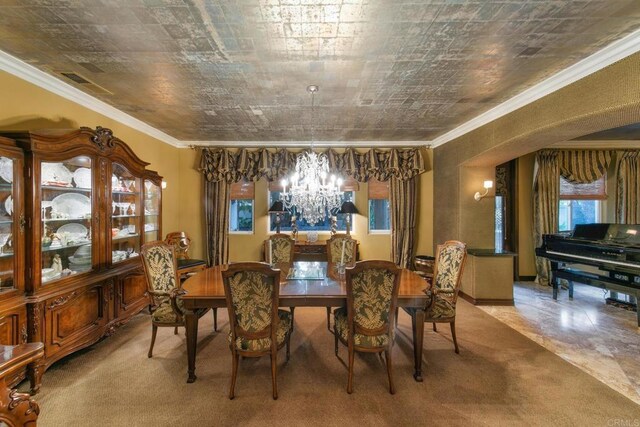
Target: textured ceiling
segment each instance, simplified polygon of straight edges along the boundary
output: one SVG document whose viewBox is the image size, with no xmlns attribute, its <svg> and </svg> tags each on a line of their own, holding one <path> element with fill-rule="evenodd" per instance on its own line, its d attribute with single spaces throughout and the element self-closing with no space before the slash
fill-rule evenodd
<svg viewBox="0 0 640 427">
<path fill-rule="evenodd" d="M 307 141 L 311 139 L 337 141 L 360 140 L 429 140 L 448 131 L 640 27 L 640 0 L 443 1 L 355 0 L 0 0 L 0 49 L 54 75 L 181 140 Z M 59 73 L 73 71 L 98 86 L 74 83 Z M 320 85 L 313 117 L 306 85 Z"/>
<path fill-rule="evenodd" d="M 606 130 L 594 133 L 577 138 L 574 140 L 625 140 L 640 141 L 640 123 L 636 123 L 625 126 Z"/>
</svg>

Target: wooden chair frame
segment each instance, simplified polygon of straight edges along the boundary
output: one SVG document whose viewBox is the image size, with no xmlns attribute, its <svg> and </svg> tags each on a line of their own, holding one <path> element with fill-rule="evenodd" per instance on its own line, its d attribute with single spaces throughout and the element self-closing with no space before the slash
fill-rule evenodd
<svg viewBox="0 0 640 427">
<path fill-rule="evenodd" d="M 175 252 L 175 247 L 163 241 L 154 241 L 143 245 L 140 252 L 148 291 L 151 300 L 149 307 L 151 314 L 155 309 L 155 297 L 169 297 L 172 310 L 176 316 L 176 322 L 169 323 L 152 321 L 152 337 L 148 354 L 148 357 L 151 358 L 156 338 L 158 327 L 174 327 L 174 334 L 178 334 L 178 327 L 185 326 L 184 317 L 177 305 L 177 298 L 186 293 L 181 287 L 181 283 L 178 276 L 177 267 L 177 260 Z M 150 282 L 150 274 L 146 260 L 146 255 L 149 250 L 157 246 L 163 246 L 170 249 L 172 253 L 174 278 L 176 285 L 170 292 L 159 292 L 154 289 Z M 215 321 L 216 314 L 214 311 L 214 325 Z M 205 310 L 201 315 L 203 315 L 209 310 Z"/>
<path fill-rule="evenodd" d="M 384 352 L 385 356 L 389 385 L 389 390 L 390 394 L 395 394 L 395 386 L 393 381 L 392 366 L 392 348 L 394 343 L 393 334 L 396 323 L 395 312 L 397 304 L 401 270 L 393 262 L 376 260 L 356 262 L 355 266 L 346 270 L 347 309 L 348 333 L 348 337 L 346 341 L 339 335 L 334 320 L 335 354 L 338 355 L 338 340 L 348 347 L 348 378 L 347 391 L 350 395 L 353 390 L 353 379 L 354 357 L 354 352 L 367 352 L 380 354 Z M 388 323 L 377 329 L 369 329 L 355 324 L 354 299 L 352 280 L 353 276 L 367 269 L 385 269 L 395 275 L 388 318 Z M 366 347 L 356 345 L 354 341 L 354 333 L 370 336 L 374 336 L 384 334 L 388 334 L 388 345 L 377 347 Z"/>
<path fill-rule="evenodd" d="M 291 329 L 287 334 L 285 341 L 278 346 L 277 339 L 277 326 L 279 322 L 278 310 L 279 300 L 280 270 L 272 269 L 268 264 L 252 262 L 230 264 L 227 270 L 222 272 L 225 294 L 229 316 L 231 335 L 230 349 L 232 354 L 232 374 L 229 397 L 232 400 L 235 396 L 235 389 L 239 360 L 239 356 L 248 357 L 259 357 L 269 354 L 271 358 L 272 389 L 274 401 L 278 398 L 277 387 L 277 351 L 286 344 L 286 361 L 290 359 L 290 343 Z M 271 324 L 260 332 L 249 332 L 241 328 L 236 322 L 236 317 L 229 280 L 236 274 L 243 271 L 252 271 L 265 275 L 273 280 Z M 251 340 L 265 338 L 271 338 L 271 345 L 269 349 L 261 351 L 241 350 L 237 349 L 236 342 L 238 337 Z"/>
<path fill-rule="evenodd" d="M 353 267 L 356 263 L 357 241 L 349 235 L 345 234 L 334 234 L 331 238 L 327 240 L 326 244 L 327 260 L 327 276 L 335 280 L 340 280 L 340 278 L 336 275 L 334 266 L 336 265 L 332 261 L 332 252 L 331 248 L 334 240 L 345 240 L 349 241 L 349 244 L 353 246 L 353 258 L 349 264 L 346 265 L 349 267 Z M 326 307 L 327 313 L 327 327 L 330 332 L 331 330 L 330 319 L 331 311 L 332 307 Z"/>
<path fill-rule="evenodd" d="M 291 247 L 289 255 L 289 262 L 278 262 L 273 267 L 279 269 L 281 273 L 280 280 L 285 281 L 288 275 L 289 271 L 293 267 L 295 248 L 295 240 L 289 235 L 285 233 L 276 233 L 268 237 L 264 242 L 264 254 L 265 262 L 269 262 L 272 261 L 268 259 L 268 243 L 270 240 L 283 239 L 289 239 L 291 242 Z M 294 327 L 294 321 L 295 307 L 289 307 L 290 311 L 292 315 L 292 332 Z"/>
<path fill-rule="evenodd" d="M 431 293 L 431 297 L 425 308 L 425 312 L 429 313 L 436 301 L 436 296 L 439 292 L 444 293 L 437 288 L 436 285 L 438 274 L 438 268 L 440 253 L 445 247 L 452 246 L 456 246 L 464 251 L 459 273 L 453 293 L 452 300 L 455 309 L 464 270 L 467 255 L 466 248 L 466 244 L 459 241 L 451 240 L 437 246 L 433 276 L 433 280 L 430 282 L 427 281 L 428 287 L 424 290 Z M 424 322 L 432 322 L 434 332 L 437 332 L 436 323 L 449 323 L 451 331 L 452 338 L 454 345 L 455 353 L 459 354 L 459 347 L 457 341 L 455 329 L 455 313 L 453 317 L 436 319 L 425 316 Z M 416 320 L 414 315 L 412 315 L 412 324 L 413 338 L 415 343 L 416 326 L 415 324 Z"/>
</svg>

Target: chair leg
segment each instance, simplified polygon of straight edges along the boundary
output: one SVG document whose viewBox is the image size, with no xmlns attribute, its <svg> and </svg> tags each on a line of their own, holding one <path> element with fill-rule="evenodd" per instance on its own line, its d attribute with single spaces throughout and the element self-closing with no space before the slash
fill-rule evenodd
<svg viewBox="0 0 640 427">
<path fill-rule="evenodd" d="M 290 359 L 290 344 L 291 334 L 289 334 L 288 338 L 287 336 L 286 347 L 286 361 L 288 362 Z"/>
<path fill-rule="evenodd" d="M 174 331 L 174 335 L 177 335 L 178 333 L 178 326 L 175 326 Z"/>
<path fill-rule="evenodd" d="M 397 328 L 398 322 L 399 312 L 399 308 L 397 307 L 396 306 L 395 315 L 395 324 Z"/>
<path fill-rule="evenodd" d="M 150 347 L 148 354 L 148 358 L 151 358 L 154 345 L 156 338 L 158 326 L 154 324 L 152 324 L 152 337 Z"/>
<path fill-rule="evenodd" d="M 330 332 L 331 332 L 330 322 L 331 308 L 332 307 L 326 307 L 327 317 L 327 327 Z"/>
<path fill-rule="evenodd" d="M 213 308 L 212 310 L 213 314 L 214 328 L 214 332 L 217 332 L 217 308 Z"/>
<path fill-rule="evenodd" d="M 229 397 L 230 400 L 234 399 L 235 395 L 234 393 L 235 391 L 235 387 L 237 376 L 239 360 L 239 356 L 235 353 L 232 353 L 232 375 L 230 388 Z"/>
<path fill-rule="evenodd" d="M 334 322 L 334 331 L 333 331 L 335 343 L 335 355 L 338 356 L 338 344 L 339 346 L 338 339 L 339 341 L 338 336 L 337 330 Z"/>
<path fill-rule="evenodd" d="M 385 357 L 386 361 L 387 369 L 389 384 L 389 390 L 390 394 L 395 394 L 395 386 L 393 380 L 392 368 L 391 353 L 391 348 L 385 350 Z"/>
<path fill-rule="evenodd" d="M 276 350 L 272 350 L 271 357 L 271 365 L 272 377 L 273 399 L 277 400 L 278 396 L 277 389 L 277 348 Z"/>
<path fill-rule="evenodd" d="M 433 322 L 433 331 L 436 332 L 437 332 L 437 327 L 435 322 Z"/>
<path fill-rule="evenodd" d="M 454 320 L 450 323 L 452 338 L 454 343 L 455 349 L 455 353 L 459 354 L 459 348 L 457 342 L 455 330 L 455 320 Z"/>
<path fill-rule="evenodd" d="M 294 328 L 294 317 L 295 307 L 290 307 L 291 319 L 291 326 L 290 331 L 293 332 Z"/>
<path fill-rule="evenodd" d="M 348 357 L 349 361 L 349 367 L 348 380 L 347 391 L 350 395 L 353 391 L 353 382 L 354 360 L 354 350 L 352 346 L 349 346 L 349 353 Z"/>
</svg>

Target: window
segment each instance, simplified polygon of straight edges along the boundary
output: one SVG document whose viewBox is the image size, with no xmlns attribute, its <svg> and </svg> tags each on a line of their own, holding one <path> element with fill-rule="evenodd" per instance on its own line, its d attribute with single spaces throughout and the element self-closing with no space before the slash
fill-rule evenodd
<svg viewBox="0 0 640 427">
<path fill-rule="evenodd" d="M 606 200 L 606 175 L 603 175 L 601 178 L 591 183 L 583 184 L 572 183 L 561 177 L 560 182 L 559 223 L 559 231 L 563 232 L 573 230 L 576 224 L 601 223 L 601 218 L 602 200 Z"/>
<path fill-rule="evenodd" d="M 297 215 L 297 225 L 299 232 L 314 231 L 330 231 L 331 223 L 329 215 L 322 221 L 312 226 Z M 281 231 L 291 231 L 291 218 L 292 212 L 287 211 L 281 215 Z M 332 213 L 337 217 L 337 231 L 346 231 L 345 215 Z M 280 191 L 269 191 L 269 207 L 276 201 L 280 199 Z M 343 201 L 354 201 L 354 191 L 343 191 Z M 269 215 L 269 230 L 274 233 L 276 229 L 275 218 L 275 214 L 273 215 Z M 351 231 L 353 231 L 353 220 L 351 223 Z M 295 216 L 295 209 L 293 213 Z"/>
<path fill-rule="evenodd" d="M 229 231 L 233 233 L 252 233 L 254 220 L 254 182 L 249 182 L 242 181 L 231 184 L 230 193 Z"/>
<path fill-rule="evenodd" d="M 390 231 L 390 213 L 389 190 L 389 182 L 381 182 L 371 178 L 368 183 L 368 205 L 369 231 L 373 233 L 380 232 L 386 232 Z"/>
</svg>

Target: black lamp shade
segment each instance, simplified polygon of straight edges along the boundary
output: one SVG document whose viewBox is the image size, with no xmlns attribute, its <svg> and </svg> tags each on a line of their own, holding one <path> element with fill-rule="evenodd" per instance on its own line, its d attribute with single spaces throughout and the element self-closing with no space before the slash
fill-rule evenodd
<svg viewBox="0 0 640 427">
<path fill-rule="evenodd" d="M 279 200 L 274 202 L 273 203 L 269 209 L 268 212 L 285 212 L 284 206 L 282 201 Z"/>
<path fill-rule="evenodd" d="M 343 214 L 358 214 L 358 211 L 356 207 L 353 202 L 349 201 L 345 202 L 344 201 L 338 213 Z"/>
</svg>

